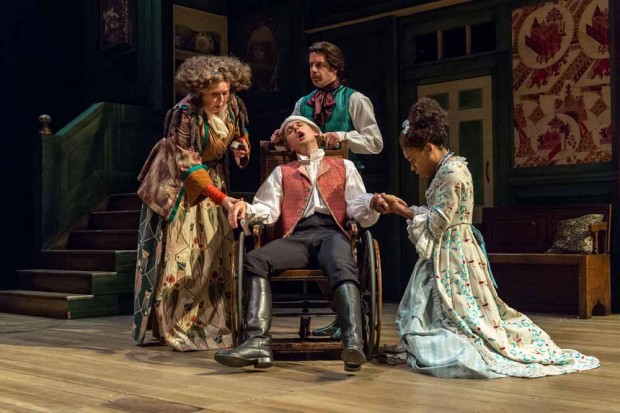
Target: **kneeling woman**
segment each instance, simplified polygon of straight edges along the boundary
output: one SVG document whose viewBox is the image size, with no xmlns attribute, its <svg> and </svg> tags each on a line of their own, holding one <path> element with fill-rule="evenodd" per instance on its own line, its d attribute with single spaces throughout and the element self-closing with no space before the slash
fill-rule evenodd
<svg viewBox="0 0 620 413">
<path fill-rule="evenodd" d="M 391 210 L 407 218 L 407 230 L 411 241 L 416 247 L 419 257 L 398 310 L 396 322 L 402 343 L 408 352 L 408 362 L 414 370 L 441 377 L 480 377 L 493 378 L 506 376 L 533 377 L 563 374 L 596 368 L 600 365 L 596 358 L 583 355 L 576 351 L 559 348 L 546 333 L 526 316 L 511 308 L 499 298 L 490 273 L 486 256 L 477 240 L 480 236 L 472 225 L 474 190 L 471 176 L 464 158 L 456 156 L 447 149 L 446 113 L 435 100 L 423 99 L 412 106 L 400 137 L 403 153 L 415 174 L 432 179 L 426 193 L 427 207 L 406 207 L 394 195 L 383 195 Z"/>
<path fill-rule="evenodd" d="M 239 167 L 245 166 L 249 158 L 249 143 L 245 126 L 247 119 L 244 105 L 234 93 L 250 86 L 250 67 L 233 57 L 213 56 L 198 56 L 186 60 L 179 68 L 176 79 L 191 93 L 166 114 L 165 134 L 152 151 L 139 177 L 141 184 L 138 193 L 144 203 L 141 215 L 136 274 L 133 335 L 138 344 L 143 344 L 151 311 L 155 312 L 153 334 L 178 351 L 207 350 L 230 347 L 232 343 L 231 331 L 227 322 L 226 287 L 231 271 L 232 230 L 224 212 L 238 201 L 226 195 L 227 173 L 224 158 L 230 148 Z"/>
</svg>

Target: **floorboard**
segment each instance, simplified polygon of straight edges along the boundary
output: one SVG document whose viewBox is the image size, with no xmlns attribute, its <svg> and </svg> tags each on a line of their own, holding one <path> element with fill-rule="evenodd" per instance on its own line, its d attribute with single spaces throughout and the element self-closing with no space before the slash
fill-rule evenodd
<svg viewBox="0 0 620 413">
<path fill-rule="evenodd" d="M 563 376 L 534 379 L 462 380 L 433 378 L 414 373 L 406 366 L 387 366 L 373 362 L 366 364 L 360 373 L 346 374 L 339 360 L 327 357 L 318 360 L 278 359 L 272 369 L 264 370 L 226 368 L 212 361 L 213 352 L 178 353 L 165 346 L 155 345 L 144 347 L 135 346 L 131 339 L 131 317 L 123 316 L 73 320 L 54 320 L 0 313 L 0 412 L 167 412 L 171 413 L 202 412 L 305 412 L 312 411 L 335 412 L 524 412 L 528 411 L 561 412 L 620 412 L 620 315 L 583 320 L 551 315 L 532 315 L 533 319 L 562 347 L 575 349 L 601 358 L 601 369 Z M 395 304 L 386 304 L 382 332 L 382 344 L 394 344 L 398 342 L 394 326 Z M 275 320 L 273 330 L 275 336 L 297 332 L 297 319 L 288 318 Z M 317 326 L 329 323 L 330 319 L 314 317 L 313 323 Z"/>
</svg>

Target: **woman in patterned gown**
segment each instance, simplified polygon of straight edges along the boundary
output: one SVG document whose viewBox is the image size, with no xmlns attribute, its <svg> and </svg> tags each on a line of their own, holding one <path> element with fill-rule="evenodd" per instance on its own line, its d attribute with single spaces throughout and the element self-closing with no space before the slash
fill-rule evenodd
<svg viewBox="0 0 620 413">
<path fill-rule="evenodd" d="M 480 235 L 472 225 L 474 190 L 471 176 L 465 159 L 454 155 L 447 147 L 447 114 L 435 100 L 422 99 L 411 107 L 400 137 L 403 154 L 416 174 L 431 179 L 426 195 L 427 206 L 406 206 L 403 201 L 392 195 L 383 195 L 391 211 L 407 218 L 407 229 L 410 241 L 414 244 L 419 255 L 408 285 L 398 309 L 396 323 L 402 343 L 406 350 L 408 364 L 416 371 L 441 377 L 494 378 L 506 376 L 533 377 L 556 375 L 597 368 L 600 364 L 595 357 L 585 356 L 576 351 L 559 348 L 545 332 L 527 317 L 509 306 L 498 297 Z"/>
<path fill-rule="evenodd" d="M 133 338 L 140 346 L 144 343 L 148 320 L 153 317 L 153 335 L 178 351 L 207 350 L 232 347 L 232 340 L 226 291 L 231 274 L 232 230 L 224 213 L 237 201 L 227 195 L 226 154 L 230 149 L 239 168 L 248 164 L 250 147 L 246 129 L 247 115 L 243 103 L 234 93 L 249 88 L 251 77 L 250 67 L 233 57 L 219 56 L 198 56 L 186 60 L 179 68 L 176 79 L 190 93 L 170 110 L 166 116 L 164 138 L 157 143 L 148 158 L 138 179 L 142 183 L 137 193 L 143 201 L 140 223 L 135 286 Z"/>
</svg>

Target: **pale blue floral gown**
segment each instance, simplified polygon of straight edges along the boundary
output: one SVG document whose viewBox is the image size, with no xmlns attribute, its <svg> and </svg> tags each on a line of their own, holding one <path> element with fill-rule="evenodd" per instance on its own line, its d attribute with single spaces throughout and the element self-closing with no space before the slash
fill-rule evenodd
<svg viewBox="0 0 620 413">
<path fill-rule="evenodd" d="M 471 225 L 473 210 L 473 188 L 472 179 L 464 158 L 449 155 L 438 165 L 436 174 L 426 192 L 427 207 L 412 206 L 414 217 L 406 222 L 409 238 L 416 247 L 419 257 L 398 310 L 396 321 L 401 340 L 408 353 L 408 363 L 414 370 L 440 377 L 460 377 L 464 378 L 516 376 L 529 378 L 570 373 L 599 367 L 598 359 L 575 351 L 559 348 L 545 332 L 524 315 L 505 304 L 498 296 L 488 269 L 486 256 L 476 239 Z"/>
</svg>

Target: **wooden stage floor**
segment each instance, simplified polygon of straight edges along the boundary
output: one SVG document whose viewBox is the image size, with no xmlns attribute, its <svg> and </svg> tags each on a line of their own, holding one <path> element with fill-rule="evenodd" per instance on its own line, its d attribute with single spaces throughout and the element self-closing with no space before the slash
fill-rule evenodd
<svg viewBox="0 0 620 413">
<path fill-rule="evenodd" d="M 212 352 L 177 353 L 164 346 L 136 347 L 131 340 L 131 317 L 125 316 L 66 321 L 5 314 L 0 314 L 0 412 L 340 412 L 620 412 L 620 315 L 583 320 L 557 316 L 532 316 L 561 347 L 572 348 L 601 358 L 601 369 L 563 376 L 534 379 L 463 380 L 433 378 L 414 373 L 405 365 L 395 367 L 374 363 L 367 363 L 359 374 L 345 374 L 340 360 L 300 361 L 277 361 L 273 368 L 266 370 L 224 368 L 212 360 Z M 396 305 L 386 305 L 382 343 L 395 344 L 397 340 L 393 323 Z M 296 321 L 279 319 L 273 331 L 295 330 Z"/>
</svg>

